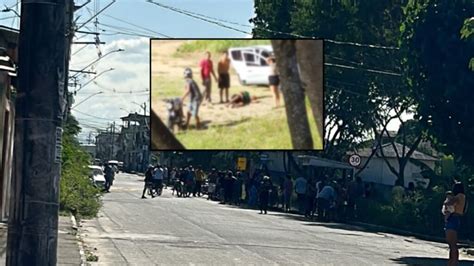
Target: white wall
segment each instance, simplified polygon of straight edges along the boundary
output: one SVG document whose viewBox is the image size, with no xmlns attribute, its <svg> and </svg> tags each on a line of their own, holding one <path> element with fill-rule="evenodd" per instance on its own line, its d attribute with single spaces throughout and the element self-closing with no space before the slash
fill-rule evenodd
<svg viewBox="0 0 474 266">
<path fill-rule="evenodd" d="M 366 168 L 362 171 L 360 175 L 364 182 L 373 182 L 379 184 L 394 186 L 397 176 L 391 172 L 389 168 L 385 162 L 382 158 L 372 158 Z M 405 184 L 406 188 L 410 182 L 418 183 L 412 177 L 411 175 L 421 173 L 422 169 L 410 162 L 408 162 L 405 168 Z M 399 166 L 398 161 L 394 158 L 389 158 L 388 160 L 390 164 L 398 171 Z M 428 165 L 431 169 L 434 169 L 435 164 L 432 160 L 423 162 Z M 361 165 L 364 165 L 368 158 L 362 158 L 362 162 Z"/>
</svg>

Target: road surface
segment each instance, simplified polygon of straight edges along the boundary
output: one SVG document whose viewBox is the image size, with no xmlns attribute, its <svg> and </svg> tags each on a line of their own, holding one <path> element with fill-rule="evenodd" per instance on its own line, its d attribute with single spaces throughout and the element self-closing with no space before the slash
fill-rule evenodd
<svg viewBox="0 0 474 266">
<path fill-rule="evenodd" d="M 171 191 L 165 190 L 163 196 L 153 199 L 140 199 L 143 182 L 143 177 L 127 174 L 119 174 L 110 193 L 106 194 L 103 200 L 104 204 L 98 218 L 82 221 L 82 235 L 87 249 L 91 249 L 98 256 L 100 265 L 241 265 L 383 265 L 398 264 L 421 265 L 446 265 L 447 248 L 445 244 L 424 241 L 413 238 L 383 233 L 371 233 L 356 227 L 338 224 L 326 224 L 304 221 L 299 216 L 273 212 L 262 216 L 257 211 L 226 206 L 200 198 L 177 198 L 171 195 Z M 474 265 L 464 257 L 462 265 Z"/>
</svg>

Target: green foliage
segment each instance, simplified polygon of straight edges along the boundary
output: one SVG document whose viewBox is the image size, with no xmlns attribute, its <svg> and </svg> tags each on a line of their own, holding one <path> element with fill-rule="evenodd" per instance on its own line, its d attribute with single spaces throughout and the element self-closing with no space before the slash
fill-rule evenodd
<svg viewBox="0 0 474 266">
<path fill-rule="evenodd" d="M 100 193 L 99 189 L 93 186 L 88 176 L 89 172 L 87 166 L 90 161 L 90 157 L 87 152 L 83 151 L 76 139 L 76 135 L 80 129 L 75 119 L 71 116 L 69 116 L 64 128 L 62 158 L 62 167 L 60 185 L 60 211 L 68 211 L 80 217 L 94 217 L 97 213 L 101 205 L 99 197 Z"/>
<path fill-rule="evenodd" d="M 356 139 L 361 140 L 370 133 L 374 126 L 380 125 L 387 117 L 387 109 L 402 106 L 406 108 L 412 104 L 403 87 L 400 77 L 395 75 L 376 74 L 366 69 L 372 69 L 395 73 L 400 73 L 399 64 L 400 60 L 396 49 L 378 49 L 341 43 L 325 42 L 325 111 L 326 119 L 325 124 L 326 132 L 325 157 L 340 159 L 346 151 L 352 149 Z M 391 46 L 396 46 L 400 30 L 399 26 L 402 20 L 402 12 L 401 5 L 406 0 L 392 1 L 381 1 L 377 0 L 363 1 L 349 1 L 345 0 L 323 1 L 299 0 L 301 1 L 271 1 L 255 1 L 255 9 L 256 17 L 251 21 L 255 24 L 254 37 L 282 37 L 281 31 L 286 31 L 296 35 L 309 36 L 351 43 L 355 42 Z M 290 16 L 285 15 L 276 16 L 280 13 L 290 12 Z"/>
<path fill-rule="evenodd" d="M 247 46 L 256 45 L 270 45 L 270 40 L 261 40 L 243 39 L 241 40 L 197 40 L 186 42 L 179 47 L 176 52 L 176 55 L 182 55 L 187 53 L 198 52 L 202 52 L 209 51 L 214 53 L 218 53 L 226 51 L 231 47 Z"/>
<path fill-rule="evenodd" d="M 465 144 L 474 142 L 474 121 L 471 116 L 474 111 L 472 103 L 472 88 L 474 88 L 474 76 L 468 67 L 474 55 L 474 42 L 462 39 L 460 33 L 466 19 L 474 14 L 474 2 L 470 0 L 453 1 L 449 0 L 428 0 L 420 1 L 410 0 L 405 9 L 405 20 L 401 26 L 402 34 L 400 40 L 403 59 L 402 63 L 407 86 L 411 89 L 418 105 L 417 112 L 424 127 L 428 128 L 431 134 L 435 136 L 440 143 L 446 143 L 445 152 L 452 152 L 466 162 L 472 164 L 474 157 L 471 146 Z M 465 37 L 469 32 L 467 28 L 463 32 Z"/>
</svg>

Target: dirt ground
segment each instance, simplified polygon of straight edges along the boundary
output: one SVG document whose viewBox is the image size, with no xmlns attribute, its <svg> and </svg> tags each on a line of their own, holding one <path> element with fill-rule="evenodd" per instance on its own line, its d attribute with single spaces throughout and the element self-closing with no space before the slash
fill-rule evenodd
<svg viewBox="0 0 474 266">
<path fill-rule="evenodd" d="M 177 94 L 173 97 L 181 97 L 184 89 L 184 82 L 182 75 L 184 68 L 189 67 L 193 69 L 194 78 L 203 91 L 199 73 L 198 64 L 203 55 L 202 53 L 194 53 L 184 57 L 173 56 L 180 45 L 186 41 L 178 40 L 171 40 L 163 41 L 161 40 L 152 42 L 152 108 L 165 122 L 167 114 L 166 107 L 163 101 L 167 97 L 159 91 L 161 85 L 154 81 L 156 78 L 160 79 L 182 81 L 181 87 L 177 88 Z M 240 86 L 237 75 L 231 69 L 231 87 L 229 91 L 229 99 L 232 94 L 245 90 L 260 98 L 257 103 L 252 103 L 246 106 L 238 108 L 232 108 L 228 107 L 224 104 L 219 104 L 219 90 L 217 87 L 217 83 L 213 80 L 212 92 L 211 96 L 213 104 L 202 104 L 199 111 L 200 118 L 206 126 L 223 125 L 230 125 L 234 122 L 251 117 L 266 116 L 270 114 L 274 115 L 276 114 L 284 116 L 285 112 L 283 107 L 275 109 L 272 94 L 268 87 Z M 215 71 L 217 67 L 218 55 L 212 55 Z M 187 100 L 184 108 L 186 108 Z"/>
</svg>

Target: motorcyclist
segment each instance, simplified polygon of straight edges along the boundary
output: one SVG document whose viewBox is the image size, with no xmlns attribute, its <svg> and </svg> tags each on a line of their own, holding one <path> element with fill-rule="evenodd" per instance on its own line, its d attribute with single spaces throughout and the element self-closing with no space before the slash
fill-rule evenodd
<svg viewBox="0 0 474 266">
<path fill-rule="evenodd" d="M 154 188 L 157 192 L 161 190 L 163 186 L 163 168 L 159 165 L 157 165 L 154 171 L 153 176 L 153 182 Z"/>
</svg>

